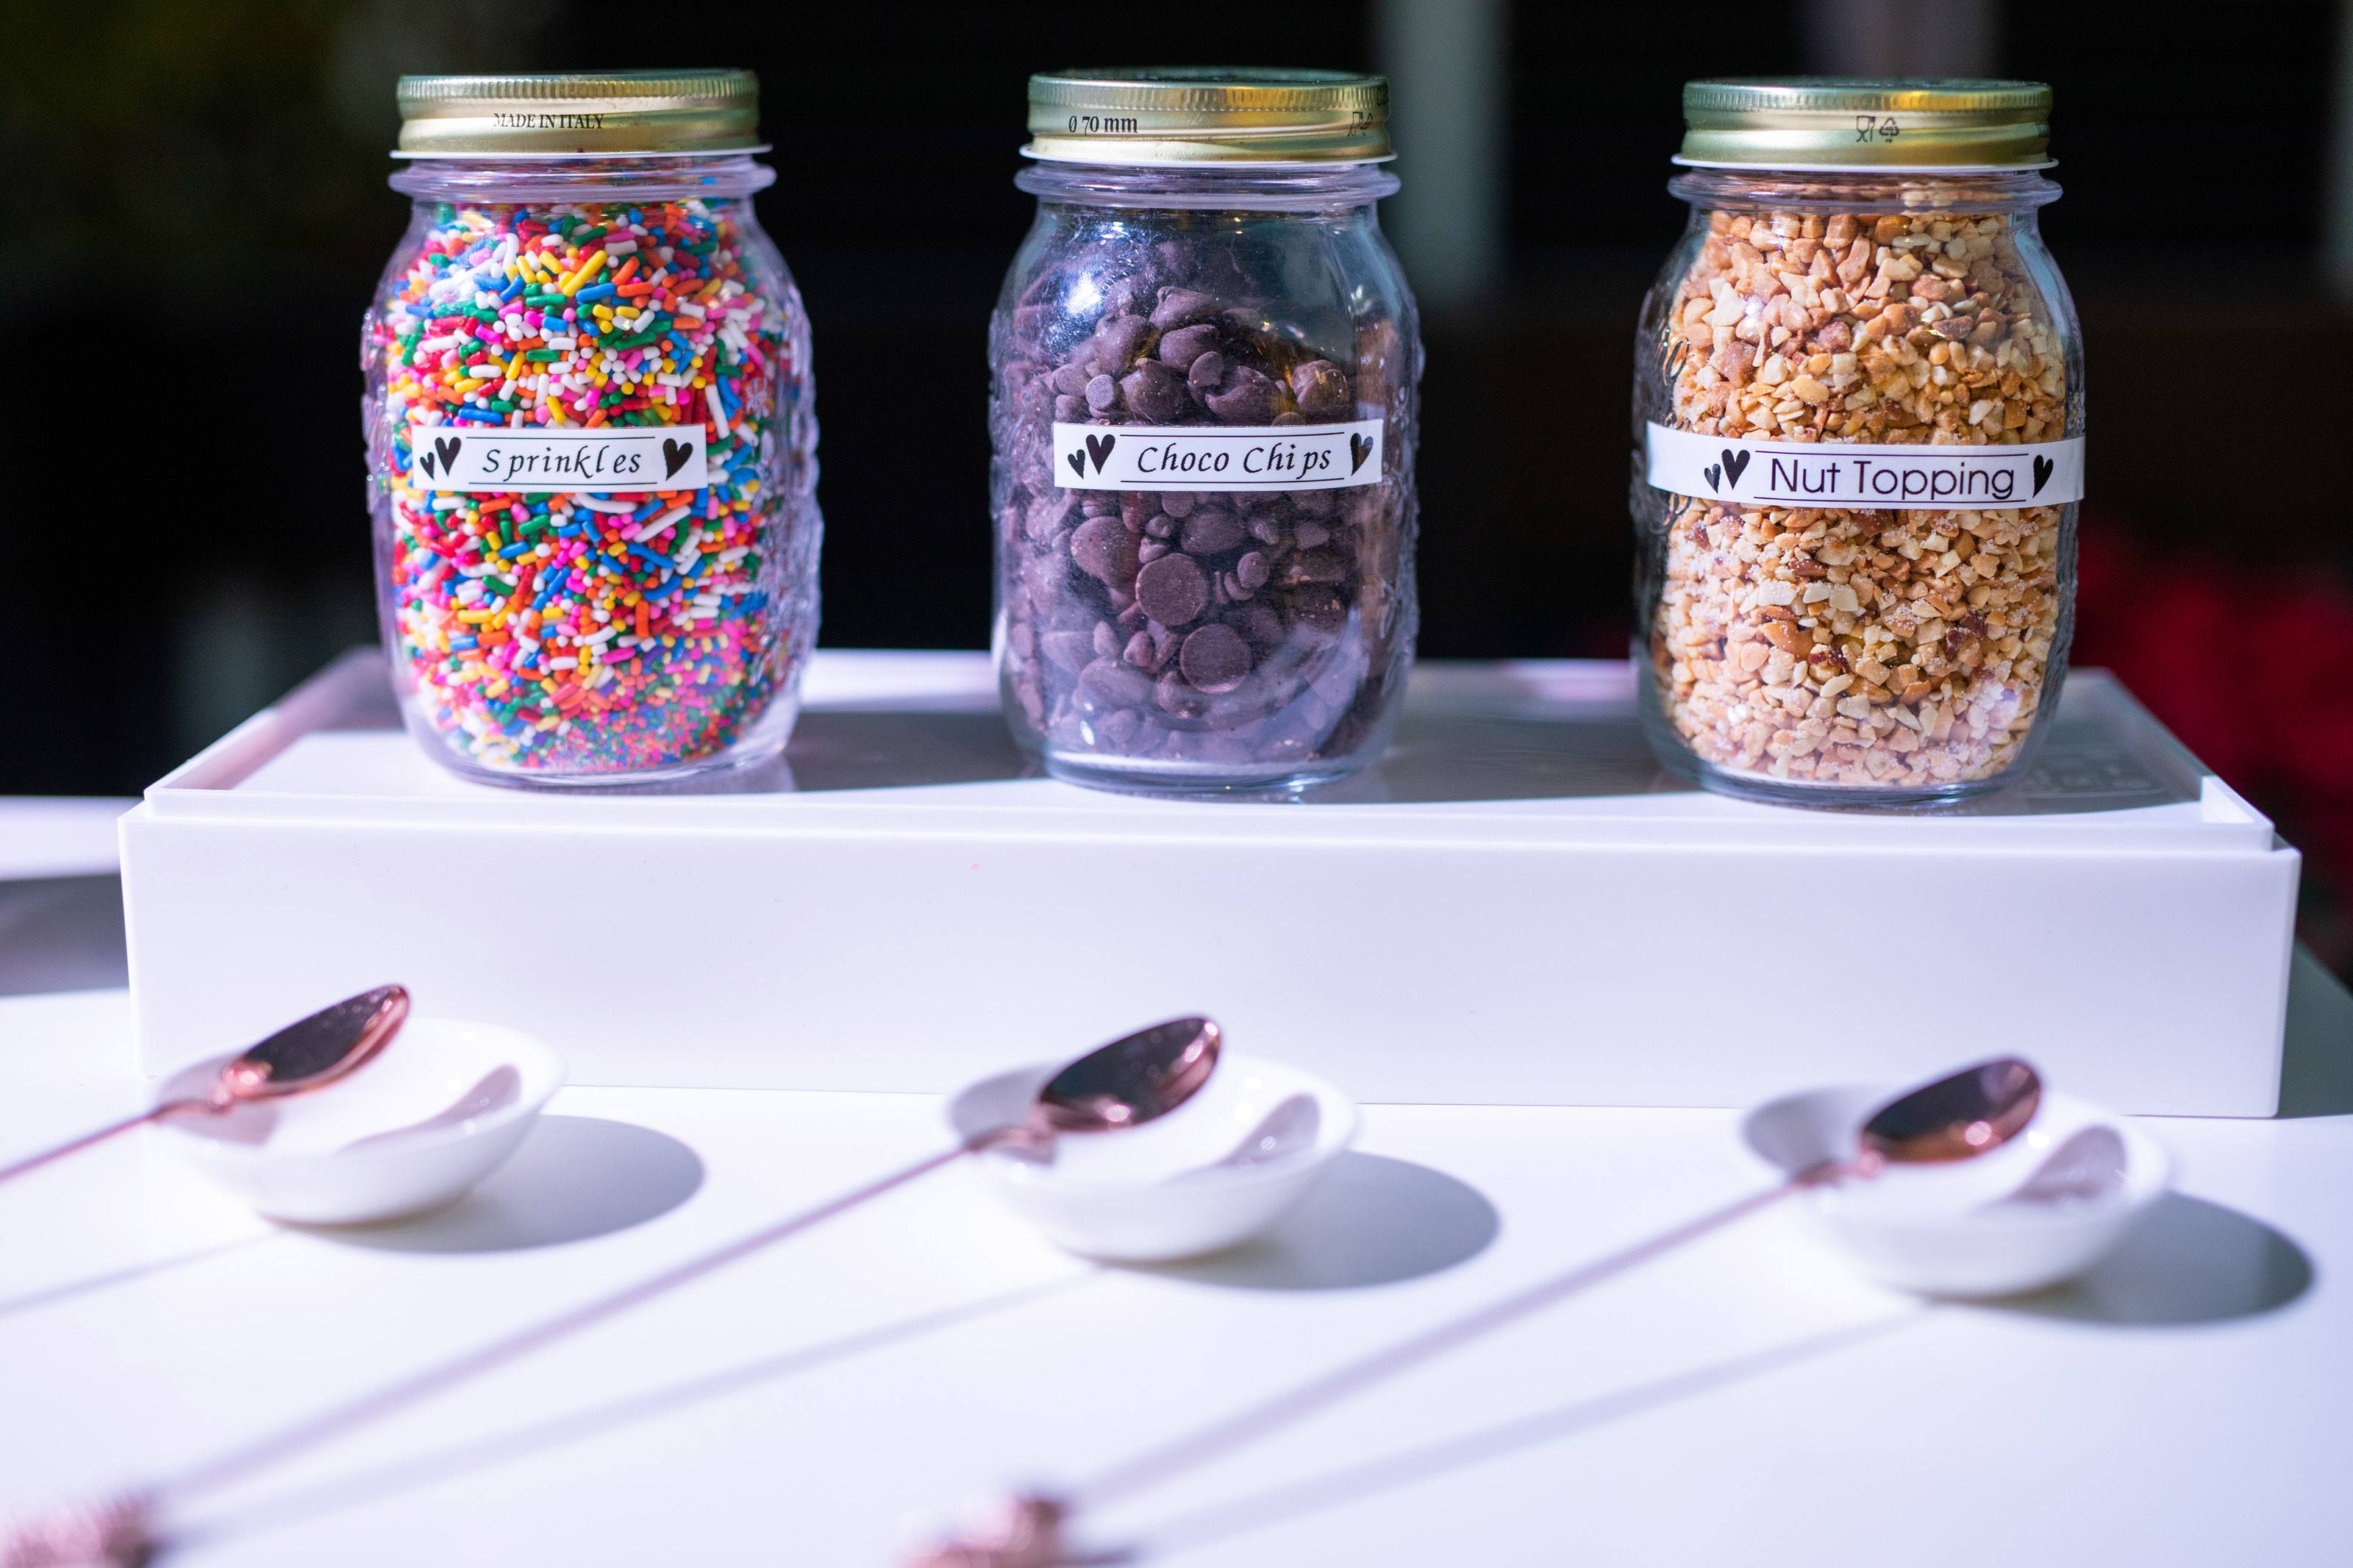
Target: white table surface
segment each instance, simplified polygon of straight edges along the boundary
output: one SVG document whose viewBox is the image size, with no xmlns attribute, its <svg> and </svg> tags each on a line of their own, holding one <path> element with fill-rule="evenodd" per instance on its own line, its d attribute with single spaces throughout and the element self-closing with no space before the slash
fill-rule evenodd
<svg viewBox="0 0 2353 1568">
<path fill-rule="evenodd" d="M 2341 1493 L 2353 1412 L 2353 999 L 2301 957 L 2289 1094 L 2303 1118 L 2150 1123 L 2181 1160 L 2184 1187 L 2099 1274 L 2065 1291 L 2009 1305 L 1926 1304 L 1856 1282 L 1810 1247 L 1788 1212 L 1773 1212 L 1474 1343 L 1291 1430 L 1087 1520 L 1084 1540 L 1155 1563 L 2199 1564 L 2353 1561 Z M 1371 1107 L 1358 1152 L 1273 1242 L 1212 1264 L 1158 1270 L 1092 1268 L 1049 1248 L 954 1169 L 184 1507 L 176 1563 L 296 1565 L 718 1563 L 878 1566 L 964 1501 L 1009 1481 L 1072 1482 L 1252 1401 L 1746 1191 L 1757 1179 L 1725 1112 Z M 914 1097 L 596 1089 L 565 1091 L 515 1163 L 441 1217 L 365 1233 L 281 1231 L 199 1188 L 159 1146 L 129 1140 L 0 1189 L 0 1512 L 172 1473 L 729 1241 L 939 1144 L 937 1105 Z M 0 1152 L 38 1145 L 137 1103 L 125 994 L 94 991 L 0 1001 Z"/>
</svg>

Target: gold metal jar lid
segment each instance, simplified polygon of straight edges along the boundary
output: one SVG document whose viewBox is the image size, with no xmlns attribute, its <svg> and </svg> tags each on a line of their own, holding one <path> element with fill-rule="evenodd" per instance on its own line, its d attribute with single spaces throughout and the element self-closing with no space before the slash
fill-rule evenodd
<svg viewBox="0 0 2353 1568">
<path fill-rule="evenodd" d="M 1682 100 L 1687 130 L 1675 163 L 1693 166 L 1813 171 L 1871 169 L 1896 172 L 1972 172 L 2039 169 L 2052 165 L 2047 152 L 2052 91 L 2048 84 L 2013 80 L 1796 77 L 1709 79 L 1686 82 Z"/>
<path fill-rule="evenodd" d="M 758 85 L 753 71 L 739 69 L 451 76 L 403 76 L 396 95 L 402 120 L 396 155 L 412 158 L 672 153 L 760 150 L 757 132 Z"/>
<path fill-rule="evenodd" d="M 1388 87 L 1383 77 L 1336 71 L 1248 68 L 1140 68 L 1068 71 L 1030 77 L 1026 156 L 1041 160 L 1121 165 L 1237 163 L 1272 165 L 1380 162 L 1394 156 L 1388 132 Z"/>
</svg>

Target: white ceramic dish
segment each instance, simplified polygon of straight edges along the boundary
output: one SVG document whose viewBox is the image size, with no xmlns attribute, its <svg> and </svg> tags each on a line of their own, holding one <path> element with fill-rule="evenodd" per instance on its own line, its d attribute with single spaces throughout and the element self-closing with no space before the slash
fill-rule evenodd
<svg viewBox="0 0 2353 1568">
<path fill-rule="evenodd" d="M 1160 1261 L 1201 1255 L 1231 1247 L 1265 1229 L 1298 1203 L 1356 1135 L 1356 1108 L 1331 1084 L 1285 1064 L 1228 1051 L 1207 1084 L 1180 1109 L 1143 1126 L 1116 1132 L 1061 1135 L 1049 1159 L 995 1150 L 970 1161 L 991 1191 L 1058 1245 L 1083 1256 L 1114 1261 Z M 962 1138 L 1023 1120 L 1052 1067 L 1042 1065 L 987 1079 L 954 1098 L 949 1121 Z"/>
<path fill-rule="evenodd" d="M 1968 1298 L 2012 1294 L 2052 1286 L 2091 1268 L 2170 1187 L 2173 1163 L 2162 1146 L 2128 1119 L 2070 1096 L 2047 1092 L 2032 1122 L 1998 1162 L 1979 1170 L 1926 1168 L 1820 1189 L 1800 1200 L 1818 1236 L 1861 1272 L 1883 1284 L 1923 1294 Z M 1850 1086 L 1804 1092 L 1758 1107 L 1742 1123 L 1750 1151 L 1784 1173 L 1852 1152 L 1861 1121 L 1901 1088 Z M 1990 1191 L 1986 1178 L 1998 1172 L 2005 1178 Z"/>
<path fill-rule="evenodd" d="M 301 1223 L 336 1225 L 387 1220 L 440 1206 L 461 1197 L 512 1153 L 565 1077 L 557 1053 L 538 1037 L 498 1026 L 414 1016 L 379 1056 L 343 1082 L 276 1101 L 249 1102 L 220 1114 L 184 1112 L 157 1122 L 164 1141 L 206 1176 L 269 1217 Z M 161 1085 L 158 1099 L 202 1097 L 227 1058 L 192 1065 Z"/>
</svg>

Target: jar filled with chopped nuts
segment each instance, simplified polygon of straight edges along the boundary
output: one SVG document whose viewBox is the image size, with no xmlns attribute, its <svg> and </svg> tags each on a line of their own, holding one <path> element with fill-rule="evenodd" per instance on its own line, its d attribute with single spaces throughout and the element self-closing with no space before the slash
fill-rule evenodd
<svg viewBox="0 0 2353 1568">
<path fill-rule="evenodd" d="M 2075 514 L 2083 480 L 2083 364 L 2073 304 L 2039 237 L 2036 211 L 2060 194 L 2044 174 L 2050 89 L 2039 83 L 1803 79 L 1696 80 L 1683 93 L 1688 131 L 1672 189 L 1693 206 L 1690 226 L 1643 306 L 1635 380 L 1638 647 L 1646 731 L 1666 764 L 1715 790 L 1790 804 L 1903 806 L 1957 801 L 2021 774 L 2059 691 L 2073 621 Z"/>
<path fill-rule="evenodd" d="M 1377 199 L 1391 193 L 1385 81 L 1342 72 L 1159 68 L 1040 75 L 1030 81 L 1030 166 L 1017 182 L 1039 198 L 1038 218 L 1009 271 L 990 331 L 997 609 L 993 643 L 1005 713 L 1015 736 L 1055 777 L 1099 787 L 1153 794 L 1288 791 L 1341 777 L 1379 754 L 1395 721 L 1414 648 L 1415 441 L 1420 353 L 1413 301 L 1375 216 Z"/>
</svg>

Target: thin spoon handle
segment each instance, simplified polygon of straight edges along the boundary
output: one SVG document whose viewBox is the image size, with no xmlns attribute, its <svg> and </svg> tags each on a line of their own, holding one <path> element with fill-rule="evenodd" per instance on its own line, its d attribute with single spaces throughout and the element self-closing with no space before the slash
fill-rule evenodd
<svg viewBox="0 0 2353 1568">
<path fill-rule="evenodd" d="M 949 1163 L 998 1139 L 1002 1134 L 986 1133 L 629 1286 L 470 1351 L 165 1479 L 147 1495 L 176 1500 L 218 1487 L 518 1359 L 698 1279 Z"/>
<path fill-rule="evenodd" d="M 208 1102 L 201 1100 L 184 1100 L 164 1102 L 130 1118 L 98 1129 L 64 1143 L 0 1168 L 0 1183 L 11 1180 L 68 1155 L 176 1111 L 206 1106 Z"/>
<path fill-rule="evenodd" d="M 1836 1175 L 1837 1167 L 1824 1165 L 1801 1172 L 1781 1184 L 1618 1252 L 1583 1265 L 1323 1375 L 1104 1473 L 1062 1498 L 1066 1509 L 1093 1508 L 1219 1457 L 1233 1448 L 1309 1416 L 1380 1381 L 1403 1372 L 1780 1201 L 1788 1195 Z"/>
</svg>

